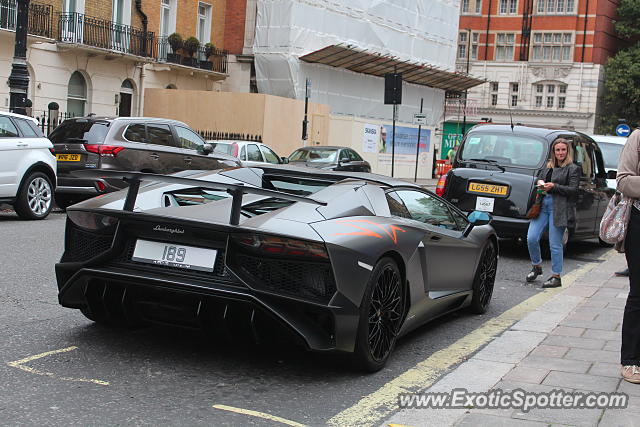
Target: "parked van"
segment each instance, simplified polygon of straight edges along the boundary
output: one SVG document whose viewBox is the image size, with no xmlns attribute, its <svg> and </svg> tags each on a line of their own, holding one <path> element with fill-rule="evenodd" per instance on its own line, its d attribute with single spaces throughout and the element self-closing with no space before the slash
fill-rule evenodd
<svg viewBox="0 0 640 427">
<path fill-rule="evenodd" d="M 493 215 L 493 225 L 500 237 L 526 238 L 529 221 L 525 216 L 535 199 L 534 184 L 538 173 L 544 168 L 549 156 L 550 145 L 559 136 L 572 142 L 575 163 L 581 167 L 582 173 L 578 195 L 575 227 L 567 230 L 565 241 L 598 237 L 599 224 L 613 190 L 607 186 L 607 176 L 602 152 L 596 143 L 588 136 L 579 132 L 520 126 L 492 125 L 477 125 L 466 134 L 453 162 L 453 169 L 439 181 L 437 192 L 465 212 L 476 210 L 486 211 Z"/>
</svg>

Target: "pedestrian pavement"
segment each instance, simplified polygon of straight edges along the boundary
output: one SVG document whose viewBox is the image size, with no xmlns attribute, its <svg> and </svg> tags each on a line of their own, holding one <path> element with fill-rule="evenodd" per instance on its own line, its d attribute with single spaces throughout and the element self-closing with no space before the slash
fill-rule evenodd
<svg viewBox="0 0 640 427">
<path fill-rule="evenodd" d="M 481 409 L 470 407 L 463 409 L 441 409 L 421 408 L 401 409 L 386 420 L 382 425 L 419 426 L 451 426 L 468 427 L 491 426 L 640 426 L 640 385 L 632 384 L 620 379 L 620 364 L 621 323 L 629 287 L 628 277 L 616 277 L 613 273 L 627 267 L 624 255 L 611 250 L 598 262 L 581 267 L 579 272 L 563 277 L 563 288 L 541 290 L 555 295 L 494 339 L 469 359 L 458 366 L 422 393 L 449 392 L 457 388 L 465 388 L 471 392 L 508 391 L 520 389 L 536 393 L 560 390 L 571 392 L 620 392 L 629 394 L 628 408 L 622 409 L 532 409 L 526 412 L 521 409 Z M 541 286 L 542 280 L 538 279 L 534 286 Z"/>
</svg>

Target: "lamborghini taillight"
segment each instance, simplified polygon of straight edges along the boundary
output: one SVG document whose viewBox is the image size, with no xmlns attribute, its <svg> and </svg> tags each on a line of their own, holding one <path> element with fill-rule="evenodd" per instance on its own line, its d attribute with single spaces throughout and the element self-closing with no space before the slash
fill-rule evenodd
<svg viewBox="0 0 640 427">
<path fill-rule="evenodd" d="M 241 247 L 250 251 L 267 255 L 271 255 L 289 257 L 296 257 L 319 260 L 328 260 L 328 255 L 325 246 L 321 243 L 265 235 L 253 234 L 240 234 L 233 237 L 234 241 Z"/>
</svg>

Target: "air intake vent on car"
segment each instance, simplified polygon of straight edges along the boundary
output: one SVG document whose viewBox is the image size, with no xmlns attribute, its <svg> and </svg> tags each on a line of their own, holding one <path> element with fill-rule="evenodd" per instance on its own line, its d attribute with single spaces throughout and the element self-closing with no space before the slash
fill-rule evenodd
<svg viewBox="0 0 640 427">
<path fill-rule="evenodd" d="M 68 248 L 63 255 L 62 262 L 83 262 L 95 257 L 105 252 L 112 246 L 113 235 L 99 234 L 82 230 L 76 227 L 71 226 L 69 221 L 66 227 L 72 227 L 69 229 L 70 237 Z"/>
</svg>

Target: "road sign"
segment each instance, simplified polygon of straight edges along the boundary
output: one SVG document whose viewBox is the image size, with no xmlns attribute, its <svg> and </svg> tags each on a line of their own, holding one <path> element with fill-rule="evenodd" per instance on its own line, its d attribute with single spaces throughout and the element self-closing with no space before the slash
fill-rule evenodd
<svg viewBox="0 0 640 427">
<path fill-rule="evenodd" d="M 413 118 L 413 124 L 420 125 L 424 126 L 427 125 L 427 118 L 426 114 L 420 113 L 414 113 Z"/>
<path fill-rule="evenodd" d="M 619 124 L 616 128 L 616 135 L 623 137 L 627 137 L 631 133 L 631 129 L 629 125 L 622 123 L 624 124 Z"/>
</svg>

